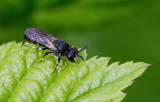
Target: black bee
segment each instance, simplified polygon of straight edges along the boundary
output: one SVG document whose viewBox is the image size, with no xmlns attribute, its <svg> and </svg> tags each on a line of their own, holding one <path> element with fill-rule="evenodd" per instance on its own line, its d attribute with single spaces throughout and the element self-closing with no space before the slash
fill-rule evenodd
<svg viewBox="0 0 160 102">
<path fill-rule="evenodd" d="M 56 56 L 58 57 L 58 62 L 55 67 L 54 72 L 53 70 L 52 74 L 55 72 L 56 68 L 59 64 L 61 60 L 61 56 L 67 56 L 67 59 L 71 62 L 75 62 L 74 58 L 76 57 L 80 57 L 84 62 L 84 59 L 79 55 L 77 54 L 92 44 L 94 43 L 91 43 L 80 50 L 79 51 L 75 48 L 71 48 L 71 46 L 64 40 L 62 40 L 51 35 L 39 29 L 35 28 L 27 28 L 25 32 L 25 36 L 24 36 L 26 41 L 33 44 L 40 46 L 42 46 L 45 48 L 31 47 L 26 45 L 24 46 L 40 50 L 45 50 L 47 49 L 51 51 L 44 54 L 42 59 L 41 62 L 45 57 L 45 56 L 51 53 L 52 53 Z"/>
</svg>

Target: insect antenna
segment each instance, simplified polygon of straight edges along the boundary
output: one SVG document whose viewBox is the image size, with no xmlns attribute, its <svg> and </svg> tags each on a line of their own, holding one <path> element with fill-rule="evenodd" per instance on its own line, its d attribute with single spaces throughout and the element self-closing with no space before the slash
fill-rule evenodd
<svg viewBox="0 0 160 102">
<path fill-rule="evenodd" d="M 89 44 L 77 52 L 79 53 L 80 52 L 89 46 L 93 44 L 93 42 Z"/>
<path fill-rule="evenodd" d="M 75 56 L 78 57 L 82 59 L 84 63 L 84 60 L 82 56 L 78 55 Z"/>
</svg>

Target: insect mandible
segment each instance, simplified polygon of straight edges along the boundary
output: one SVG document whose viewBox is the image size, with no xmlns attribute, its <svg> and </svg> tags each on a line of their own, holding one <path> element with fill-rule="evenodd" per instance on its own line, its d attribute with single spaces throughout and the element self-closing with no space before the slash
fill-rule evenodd
<svg viewBox="0 0 160 102">
<path fill-rule="evenodd" d="M 59 64 L 61 60 L 62 55 L 63 56 L 66 56 L 69 61 L 71 62 L 75 62 L 74 58 L 78 57 L 82 59 L 84 62 L 83 56 L 82 58 L 79 54 L 78 56 L 79 52 L 80 52 L 92 44 L 94 43 L 91 43 L 86 46 L 80 50 L 79 51 L 75 48 L 72 48 L 66 41 L 59 38 L 57 38 L 39 29 L 35 28 L 27 28 L 25 32 L 25 35 L 24 36 L 26 41 L 28 42 L 39 46 L 43 46 L 43 48 L 36 47 L 32 47 L 25 45 L 24 46 L 40 50 L 45 50 L 47 49 L 51 51 L 46 53 L 43 56 L 41 62 L 45 57 L 45 56 L 51 53 L 58 57 L 58 62 L 55 67 L 54 72 L 53 70 L 52 74 L 55 72 L 56 68 Z"/>
</svg>

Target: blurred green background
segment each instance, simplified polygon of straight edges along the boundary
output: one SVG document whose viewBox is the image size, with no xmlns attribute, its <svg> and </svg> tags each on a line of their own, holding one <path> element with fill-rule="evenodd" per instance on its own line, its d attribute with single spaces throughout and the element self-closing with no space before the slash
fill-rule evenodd
<svg viewBox="0 0 160 102">
<path fill-rule="evenodd" d="M 123 91 L 129 94 L 123 101 L 126 102 L 160 102 L 159 96 L 160 86 L 160 21 L 160 0 L 0 0 L 0 43 L 2 43 L 14 40 L 18 42 L 24 40 L 24 32 L 26 28 L 31 27 L 39 28 L 47 32 L 52 34 L 57 37 L 64 39 L 77 48 L 82 47 L 92 42 L 95 42 L 94 45 L 90 46 L 88 50 L 89 58 L 96 55 L 113 57 L 110 63 L 117 61 L 121 61 L 121 63 L 128 61 L 135 60 L 135 62 L 144 61 L 142 62 L 153 63 L 153 65 L 147 69 L 147 70 L 140 78 L 136 79 L 134 84 L 128 88 Z"/>
</svg>

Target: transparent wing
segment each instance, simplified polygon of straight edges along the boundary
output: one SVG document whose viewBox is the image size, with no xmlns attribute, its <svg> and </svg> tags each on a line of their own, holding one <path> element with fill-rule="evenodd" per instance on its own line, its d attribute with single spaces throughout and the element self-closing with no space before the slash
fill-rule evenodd
<svg viewBox="0 0 160 102">
<path fill-rule="evenodd" d="M 55 37 L 49 34 L 48 34 L 45 32 L 39 29 L 35 28 L 27 28 L 25 32 L 25 37 L 26 41 L 27 41 L 34 44 L 44 46 L 48 48 L 52 49 L 52 50 L 57 52 L 58 51 L 56 47 L 51 43 L 56 40 L 62 40 L 60 39 Z"/>
</svg>

